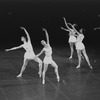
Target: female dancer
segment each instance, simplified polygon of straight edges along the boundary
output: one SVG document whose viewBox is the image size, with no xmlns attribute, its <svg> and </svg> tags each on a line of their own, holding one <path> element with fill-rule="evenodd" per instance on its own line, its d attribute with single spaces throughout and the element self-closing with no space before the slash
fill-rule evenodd
<svg viewBox="0 0 100 100">
<path fill-rule="evenodd" d="M 82 54 L 82 52 L 90 68 L 93 69 L 93 68 L 90 63 L 89 59 L 86 52 L 84 44 L 82 42 L 84 38 L 83 32 L 81 28 L 79 33 L 75 28 L 74 25 L 70 25 L 73 27 L 74 31 L 76 31 L 77 35 L 77 38 L 75 46 L 76 44 L 76 48 L 78 56 L 78 66 L 75 68 L 80 68 L 81 64 L 81 60 Z"/>
<path fill-rule="evenodd" d="M 61 27 L 61 29 L 62 29 L 69 32 L 69 40 L 68 41 L 70 46 L 71 52 L 69 59 L 71 59 L 73 56 L 75 43 L 76 42 L 75 31 L 67 25 L 70 23 L 67 23 L 65 18 L 63 17 L 65 24 L 67 28 L 68 29 Z"/>
<path fill-rule="evenodd" d="M 44 51 L 45 55 L 44 60 L 43 59 L 44 67 L 42 75 L 43 81 L 42 79 L 42 84 L 45 84 L 45 74 L 47 70 L 49 64 L 51 64 L 55 69 L 55 73 L 57 77 L 57 79 L 58 83 L 60 79 L 58 71 L 58 65 L 53 61 L 52 56 L 52 49 L 49 42 L 49 36 L 46 29 L 44 28 L 43 27 L 43 31 L 45 31 L 47 42 L 47 43 L 43 40 L 42 39 L 41 43 L 44 47 L 38 55 L 37 53 L 37 57 L 40 56 Z"/>
<path fill-rule="evenodd" d="M 21 27 L 22 30 L 24 30 L 27 36 L 27 40 L 28 39 L 26 42 L 26 38 L 22 36 L 21 39 L 21 40 L 23 43 L 23 44 L 17 47 L 14 47 L 10 49 L 6 49 L 6 51 L 15 50 L 15 49 L 24 48 L 26 52 L 25 51 L 24 58 L 23 65 L 21 69 L 20 74 L 16 77 L 21 77 L 26 67 L 29 60 L 33 60 L 39 63 L 39 72 L 38 73 L 41 78 L 42 65 L 42 61 L 37 57 L 36 56 L 33 50 L 33 47 L 32 46 L 30 37 L 28 33 L 24 27 Z"/>
</svg>

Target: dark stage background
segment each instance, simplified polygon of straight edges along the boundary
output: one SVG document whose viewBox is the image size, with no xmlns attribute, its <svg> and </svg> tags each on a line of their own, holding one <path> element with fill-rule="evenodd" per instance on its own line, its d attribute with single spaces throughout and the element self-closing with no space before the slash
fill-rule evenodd
<svg viewBox="0 0 100 100">
<path fill-rule="evenodd" d="M 41 39 L 45 39 L 45 35 L 43 31 L 42 32 L 42 27 L 44 27 L 47 29 L 50 36 L 50 42 L 52 47 L 69 47 L 68 40 L 68 33 L 60 29 L 61 26 L 65 27 L 65 25 L 62 17 L 66 17 L 67 21 L 68 22 L 72 23 L 76 23 L 78 26 L 77 25 L 77 30 L 81 29 L 79 28 L 83 28 L 86 30 L 84 31 L 85 37 L 84 41 L 85 46 L 94 48 L 99 48 L 100 40 L 99 41 L 100 30 L 98 30 L 94 31 L 93 28 L 100 26 L 100 15 L 99 17 L 100 11 L 100 2 L 96 0 L 51 0 L 1 0 L 0 3 L 0 48 L 2 49 L 9 48 L 11 47 L 20 45 L 22 42 L 20 41 L 20 37 L 23 35 L 25 35 L 23 30 L 22 32 L 21 28 L 20 30 L 20 26 L 24 26 L 30 34 L 34 48 L 42 47 L 40 43 Z"/>
</svg>

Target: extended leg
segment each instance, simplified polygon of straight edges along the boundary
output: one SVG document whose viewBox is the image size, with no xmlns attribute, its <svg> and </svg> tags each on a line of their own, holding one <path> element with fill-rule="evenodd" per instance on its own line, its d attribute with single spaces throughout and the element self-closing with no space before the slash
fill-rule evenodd
<svg viewBox="0 0 100 100">
<path fill-rule="evenodd" d="M 28 61 L 28 59 L 24 59 L 23 65 L 21 69 L 20 74 L 16 77 L 21 77 L 27 65 Z"/>
<path fill-rule="evenodd" d="M 81 57 L 82 53 L 81 55 L 81 50 L 77 50 L 78 60 L 78 66 L 75 68 L 80 68 L 81 64 Z"/>
<path fill-rule="evenodd" d="M 87 62 L 91 69 L 93 69 L 93 67 L 91 65 L 88 57 L 85 49 L 83 50 L 82 51 Z"/>
<path fill-rule="evenodd" d="M 42 60 L 39 58 L 37 57 L 33 60 L 39 63 L 39 72 L 38 73 L 41 78 L 42 70 Z"/>
<path fill-rule="evenodd" d="M 55 69 L 55 73 L 57 78 L 58 83 L 60 80 L 60 79 L 58 71 L 58 66 L 53 60 L 51 64 Z"/>
<path fill-rule="evenodd" d="M 42 79 L 42 84 L 45 84 L 45 74 L 47 70 L 48 66 L 48 64 L 44 64 L 44 66 L 42 75 L 43 81 Z"/>
<path fill-rule="evenodd" d="M 74 49 L 73 48 L 73 43 L 69 43 L 70 45 L 71 53 L 69 58 L 70 60 L 73 56 Z"/>
</svg>

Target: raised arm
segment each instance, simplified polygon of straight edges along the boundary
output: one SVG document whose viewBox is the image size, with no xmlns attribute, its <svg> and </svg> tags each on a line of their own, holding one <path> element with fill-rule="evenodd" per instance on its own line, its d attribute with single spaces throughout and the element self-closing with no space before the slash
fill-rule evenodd
<svg viewBox="0 0 100 100">
<path fill-rule="evenodd" d="M 65 17 L 63 17 L 66 27 L 70 30 L 72 30 L 68 25 L 66 21 Z"/>
<path fill-rule="evenodd" d="M 70 32 L 70 30 L 62 27 L 60 28 L 66 31 Z"/>
<path fill-rule="evenodd" d="M 21 44 L 20 46 L 14 47 L 10 49 L 5 49 L 5 51 L 9 51 L 18 49 L 23 47 Z"/>
<path fill-rule="evenodd" d="M 79 35 L 80 33 L 76 30 L 75 26 L 77 25 L 75 24 L 73 24 L 73 25 L 69 23 L 67 24 L 70 24 L 75 32 Z"/>
<path fill-rule="evenodd" d="M 49 43 L 49 36 L 47 31 L 44 27 L 43 30 L 44 31 L 45 31 L 46 38 L 47 42 L 48 45 Z"/>
<path fill-rule="evenodd" d="M 31 41 L 29 34 L 25 28 L 23 27 L 19 27 L 23 30 L 24 30 L 27 36 L 28 41 Z"/>
</svg>

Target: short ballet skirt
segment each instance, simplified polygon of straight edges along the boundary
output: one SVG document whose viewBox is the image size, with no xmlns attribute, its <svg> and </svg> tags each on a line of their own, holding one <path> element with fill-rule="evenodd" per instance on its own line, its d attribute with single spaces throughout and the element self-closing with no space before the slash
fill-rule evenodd
<svg viewBox="0 0 100 100">
<path fill-rule="evenodd" d="M 79 50 L 83 50 L 85 47 L 83 43 L 81 42 L 76 42 L 76 49 Z"/>
<path fill-rule="evenodd" d="M 69 43 L 72 42 L 76 42 L 76 37 L 74 36 L 70 36 L 69 39 L 68 43 L 69 41 Z"/>
<path fill-rule="evenodd" d="M 34 59 L 35 57 L 35 56 L 34 52 L 25 52 L 24 57 L 28 59 Z"/>
<path fill-rule="evenodd" d="M 50 57 L 46 56 L 43 61 L 44 64 L 51 64 L 52 62 L 52 57 Z"/>
</svg>

